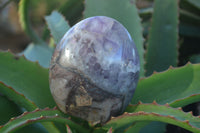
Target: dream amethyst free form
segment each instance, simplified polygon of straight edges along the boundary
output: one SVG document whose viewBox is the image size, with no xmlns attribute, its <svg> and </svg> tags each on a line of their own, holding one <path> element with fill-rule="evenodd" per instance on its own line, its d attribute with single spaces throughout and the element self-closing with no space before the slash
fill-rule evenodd
<svg viewBox="0 0 200 133">
<path fill-rule="evenodd" d="M 111 18 L 103 16 L 96 16 L 81 21 L 71 28 L 64 36 L 56 48 L 52 58 L 50 69 L 50 84 L 51 92 L 59 108 L 64 112 L 84 119 L 92 123 L 104 123 L 109 120 L 111 116 L 116 116 L 122 113 L 131 100 L 137 84 L 140 70 L 139 59 L 135 45 L 130 35 L 124 26 L 117 21 Z"/>
</svg>

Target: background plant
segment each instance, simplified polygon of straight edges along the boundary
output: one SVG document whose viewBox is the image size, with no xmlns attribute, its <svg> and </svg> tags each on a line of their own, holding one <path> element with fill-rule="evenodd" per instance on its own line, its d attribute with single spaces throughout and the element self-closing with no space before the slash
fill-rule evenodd
<svg viewBox="0 0 200 133">
<path fill-rule="evenodd" d="M 4 133 L 11 132 L 51 132 L 55 133 L 64 132 L 123 132 L 127 133 L 131 132 L 150 133 L 178 132 L 176 127 L 172 128 L 170 124 L 181 127 L 180 132 L 200 132 L 199 104 L 200 98 L 200 64 L 192 64 L 186 62 L 198 63 L 200 60 L 200 49 L 199 44 L 200 36 L 200 4 L 199 0 L 163 0 L 145 1 L 148 6 L 144 8 L 138 3 L 141 1 L 127 0 L 69 0 L 51 1 L 43 0 L 41 1 L 19 0 L 18 12 L 21 26 L 25 33 L 29 36 L 32 41 L 23 52 L 16 55 L 9 51 L 5 52 L 0 52 L 0 109 L 0 132 Z M 104 15 L 114 18 L 123 24 L 129 31 L 137 47 L 140 56 L 141 66 L 140 80 L 133 98 L 125 113 L 118 117 L 112 119 L 104 125 L 91 126 L 86 121 L 63 114 L 58 110 L 49 90 L 48 75 L 48 67 L 53 50 L 66 31 L 77 22 L 84 18 L 98 15 Z M 46 6 L 44 13 L 45 17 L 36 14 L 38 7 L 43 4 Z M 42 25 L 42 31 L 37 29 L 37 25 Z"/>
</svg>

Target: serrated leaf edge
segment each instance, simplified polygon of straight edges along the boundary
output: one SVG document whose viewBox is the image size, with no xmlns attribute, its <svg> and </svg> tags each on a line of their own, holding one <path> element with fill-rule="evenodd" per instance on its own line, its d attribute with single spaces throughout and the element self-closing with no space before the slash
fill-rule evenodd
<svg viewBox="0 0 200 133">
<path fill-rule="evenodd" d="M 29 62 L 31 62 L 35 64 L 43 69 L 49 69 L 47 68 L 46 68 L 40 65 L 38 60 L 34 61 L 32 61 L 26 58 L 24 54 L 18 55 L 14 53 L 9 49 L 5 51 L 1 50 L 0 51 L 2 53 L 7 53 L 11 54 L 14 58 L 14 59 L 18 60 L 19 59 L 24 59 Z"/>
<path fill-rule="evenodd" d="M 63 117 L 62 115 L 62 111 L 61 113 L 59 109 L 58 111 L 58 109 L 55 105 L 55 107 L 51 109 L 48 107 L 47 107 L 43 109 L 36 108 L 34 111 L 30 112 L 25 112 L 19 116 L 17 117 L 12 118 L 5 124 L 1 126 L 0 125 L 0 130 L 4 127 L 6 126 L 13 121 L 24 117 L 27 115 L 30 115 L 36 113 L 41 112 L 41 115 L 37 117 L 36 116 L 31 119 L 28 119 L 24 120 L 24 122 L 17 126 L 11 129 L 14 130 L 15 130 L 15 129 L 25 125 L 27 124 L 31 124 L 35 122 L 47 119 L 55 119 L 53 118 L 57 119 L 56 118 L 64 120 L 66 122 L 68 120 L 72 123 L 76 125 L 77 126 L 82 129 L 78 129 L 83 131 L 81 132 L 88 132 L 88 129 L 83 128 L 83 127 L 81 128 L 82 127 L 78 124 L 70 120 L 70 116 L 68 117 Z M 53 112 L 52 116 L 51 113 L 49 116 L 49 114 L 45 116 L 46 115 L 42 115 L 42 112 L 46 111 L 44 112 L 49 111 L 55 111 L 57 112 Z"/>
<path fill-rule="evenodd" d="M 45 23 L 47 27 L 47 28 L 50 32 L 50 35 L 53 39 L 55 44 L 55 42 L 54 37 L 53 37 L 51 29 L 50 29 L 46 20 L 46 16 L 47 17 L 51 16 L 54 11 L 58 12 L 67 23 L 71 29 L 71 25 L 70 27 L 69 23 L 68 19 L 67 21 L 64 15 L 59 11 L 57 10 L 53 10 L 51 13 L 51 14 L 45 16 Z M 66 30 L 66 32 L 67 32 L 67 31 Z M 58 41 L 58 43 L 59 43 L 59 42 Z"/>
<path fill-rule="evenodd" d="M 199 133 L 200 129 L 200 128 L 196 127 L 192 125 L 191 125 L 189 120 L 180 120 L 176 118 L 174 117 L 176 116 L 166 115 L 168 116 L 164 115 L 163 115 L 153 112 L 137 111 L 139 112 L 132 112 L 134 113 L 128 112 L 124 112 L 121 116 L 115 117 L 114 117 L 109 121 L 108 122 L 109 125 L 109 122 L 115 121 L 124 117 L 132 116 L 145 115 L 152 115 L 160 117 L 164 117 L 172 119 L 176 121 L 180 121 L 179 122 L 187 124 L 187 125 L 196 130 L 198 130 Z M 192 112 L 191 111 L 189 112 L 183 112 L 183 109 L 181 107 L 175 108 L 170 107 L 169 104 L 161 105 L 160 105 L 155 101 L 152 103 L 142 103 L 140 100 L 137 104 L 133 105 L 128 105 L 131 106 L 145 105 L 154 106 L 164 106 L 168 108 L 174 109 L 178 111 L 180 111 L 190 116 L 191 117 L 196 118 L 200 120 L 200 116 L 194 116 Z"/>
<path fill-rule="evenodd" d="M 148 44 L 147 47 L 145 51 L 144 52 L 144 58 L 145 56 L 144 61 L 145 59 L 144 64 L 144 71 L 145 69 L 144 74 L 146 74 L 147 70 L 146 71 L 147 60 L 148 49 L 149 45 Z M 178 20 L 177 25 L 177 31 L 178 33 L 178 28 L 180 27 L 178 27 L 180 22 L 179 19 L 180 15 L 179 10 L 180 9 L 179 4 L 179 0 L 175 0 L 177 1 L 178 8 L 177 9 L 177 16 L 178 14 L 177 18 L 177 22 Z M 176 66 L 178 64 L 179 50 L 178 52 L 179 46 L 180 45 L 176 45 L 177 55 L 176 62 Z M 150 24 L 150 26 L 148 30 L 150 34 L 151 29 L 152 29 L 152 25 L 154 20 L 153 21 L 152 17 L 151 15 Z M 146 43 L 149 44 L 150 35 L 149 33 L 146 40 L 148 40 Z M 148 77 L 154 75 L 152 74 L 160 73 L 158 72 L 157 72 L 154 70 L 151 75 L 147 76 Z M 179 39 L 179 35 L 177 33 L 177 44 L 180 44 L 178 43 Z M 169 70 L 171 66 L 172 68 L 174 67 L 170 65 L 169 68 L 161 72 L 163 72 Z M 154 13 L 154 6 L 153 9 L 152 14 Z M 144 78 L 146 77 L 141 77 Z"/>
<path fill-rule="evenodd" d="M 18 92 L 13 88 L 12 87 L 5 84 L 4 82 L 0 81 L 0 85 L 1 84 L 6 87 L 8 88 L 13 92 L 21 97 L 26 100 L 33 105 L 33 107 L 31 106 L 27 108 L 26 109 L 30 111 L 35 109 L 36 108 L 37 108 L 36 104 L 32 101 L 27 98 L 26 97 L 26 96 Z M 4 96 L 8 97 L 10 99 L 7 95 Z M 13 101 L 12 98 L 11 100 Z M 15 100 L 14 102 L 16 103 Z"/>
<path fill-rule="evenodd" d="M 189 60 L 184 66 L 176 67 L 174 67 L 170 65 L 168 68 L 168 69 L 165 70 L 160 72 L 155 71 L 150 75 L 149 76 L 140 78 L 140 80 L 148 79 L 148 78 L 158 74 L 164 73 L 175 69 L 178 69 L 186 67 L 193 65 L 198 65 L 196 64 L 192 64 Z M 199 64 L 200 64 L 200 63 L 199 62 Z"/>
</svg>

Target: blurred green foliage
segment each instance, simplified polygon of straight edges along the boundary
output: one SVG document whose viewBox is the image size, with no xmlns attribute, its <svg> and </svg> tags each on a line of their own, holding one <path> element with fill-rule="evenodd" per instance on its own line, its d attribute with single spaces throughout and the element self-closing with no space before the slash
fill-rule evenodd
<svg viewBox="0 0 200 133">
<path fill-rule="evenodd" d="M 32 41 L 25 50 L 17 55 L 12 54 L 10 51 L 6 52 L 0 52 L 0 126 L 0 133 L 15 132 L 13 131 L 24 133 L 28 131 L 45 133 L 48 132 L 56 133 L 63 132 L 89 132 L 100 133 L 104 132 L 129 133 L 161 133 L 168 132 L 166 129 L 166 124 L 172 124 L 180 127 L 192 132 L 200 132 L 200 118 L 194 116 L 190 113 L 185 113 L 180 107 L 187 108 L 187 105 L 200 101 L 199 81 L 200 71 L 200 1 L 198 0 L 99 0 L 21 0 L 10 0 L 19 4 L 18 11 L 20 23 L 22 28 Z M 98 15 L 102 15 L 115 18 L 127 28 L 136 44 L 140 56 L 141 66 L 140 80 L 133 98 L 125 113 L 111 120 L 104 125 L 98 125 L 93 126 L 85 121 L 62 113 L 57 108 L 51 109 L 45 107 L 53 108 L 56 105 L 50 93 L 48 79 L 48 67 L 54 48 L 67 30 L 76 23 L 85 18 Z M 173 132 L 185 132 L 185 130 L 181 129 Z M 0 7 L 2 10 L 9 2 L 4 5 Z M 195 105 L 194 108 L 200 108 Z M 60 25 L 56 24 L 61 21 Z M 196 63 L 191 64 L 187 62 Z"/>
</svg>

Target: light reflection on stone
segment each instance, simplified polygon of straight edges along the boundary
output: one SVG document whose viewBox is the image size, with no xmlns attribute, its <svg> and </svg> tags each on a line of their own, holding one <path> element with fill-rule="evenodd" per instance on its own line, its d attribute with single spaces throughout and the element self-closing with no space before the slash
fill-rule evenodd
<svg viewBox="0 0 200 133">
<path fill-rule="evenodd" d="M 140 67 L 138 54 L 134 43 L 130 35 L 123 25 L 111 18 L 103 16 L 96 16 L 83 20 L 71 28 L 64 36 L 55 50 L 50 69 L 50 84 L 51 92 L 56 102 L 61 110 L 75 116 L 80 117 L 94 124 L 97 123 L 104 123 L 109 120 L 111 116 L 116 116 L 122 113 L 131 100 L 137 84 L 139 76 Z M 61 83 L 64 85 L 54 85 Z M 62 90 L 62 92 L 55 92 Z M 64 99 L 63 96 L 67 96 Z"/>
</svg>

